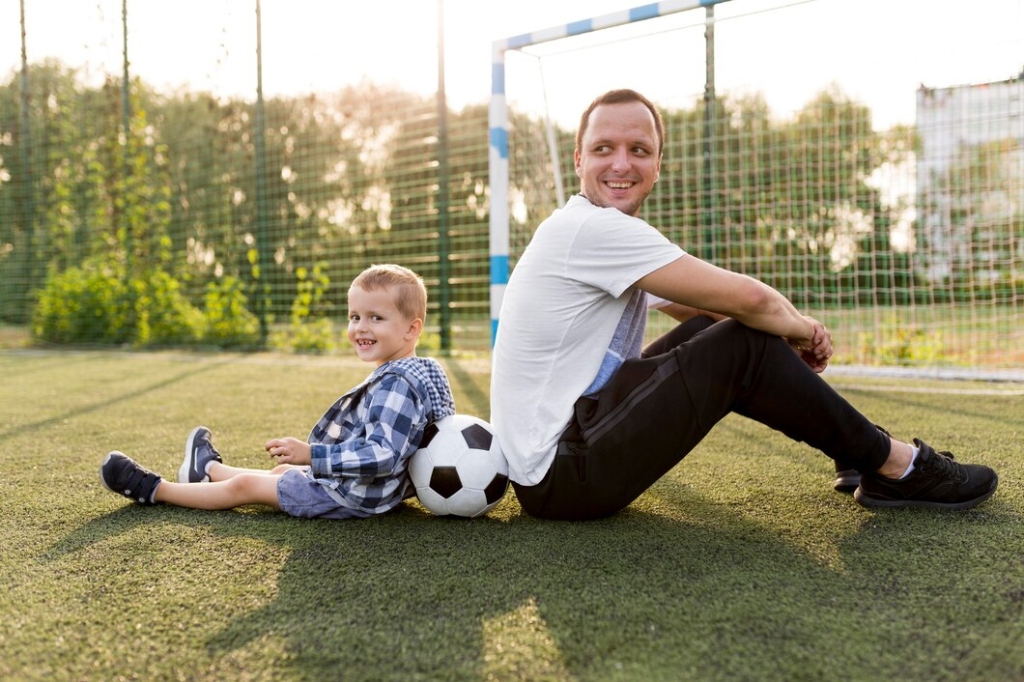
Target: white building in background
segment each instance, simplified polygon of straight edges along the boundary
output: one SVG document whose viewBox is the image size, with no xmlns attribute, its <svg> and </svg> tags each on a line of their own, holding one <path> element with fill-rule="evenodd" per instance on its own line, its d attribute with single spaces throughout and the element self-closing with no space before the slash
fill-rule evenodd
<svg viewBox="0 0 1024 682">
<path fill-rule="evenodd" d="M 953 278 L 987 282 L 1024 273 L 1024 70 L 1018 77 L 1000 82 L 939 88 L 920 87 L 917 92 L 917 133 L 920 141 L 917 156 L 917 240 L 918 268 L 930 282 L 943 282 Z"/>
</svg>

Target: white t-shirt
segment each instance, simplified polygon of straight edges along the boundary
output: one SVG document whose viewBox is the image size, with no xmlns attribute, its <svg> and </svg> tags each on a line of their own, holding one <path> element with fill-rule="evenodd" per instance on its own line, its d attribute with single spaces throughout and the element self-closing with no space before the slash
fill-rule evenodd
<svg viewBox="0 0 1024 682">
<path fill-rule="evenodd" d="M 571 420 L 574 404 L 580 396 L 597 392 L 627 358 L 639 356 L 647 312 L 644 293 L 633 286 L 637 280 L 685 255 L 684 251 L 643 220 L 625 215 L 616 208 L 598 208 L 578 194 L 540 225 L 513 271 L 502 302 L 493 357 L 491 388 L 491 420 L 509 464 L 510 479 L 525 486 L 540 483 L 554 459 L 557 440 Z"/>
</svg>

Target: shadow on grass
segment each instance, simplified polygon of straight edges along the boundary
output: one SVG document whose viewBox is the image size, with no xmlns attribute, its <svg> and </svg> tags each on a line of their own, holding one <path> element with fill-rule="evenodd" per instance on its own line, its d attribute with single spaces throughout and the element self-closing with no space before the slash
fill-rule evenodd
<svg viewBox="0 0 1024 682">
<path fill-rule="evenodd" d="M 447 372 L 456 383 L 462 396 L 466 397 L 471 402 L 471 409 L 458 403 L 457 410 L 461 413 L 473 414 L 485 420 L 489 419 L 490 409 L 489 386 L 490 373 L 474 373 L 469 370 L 455 357 L 445 358 L 444 362 Z"/>
<path fill-rule="evenodd" d="M 966 529 L 980 525 L 976 516 L 944 524 L 933 515 L 883 516 L 838 541 L 851 565 L 829 566 L 755 520 L 701 497 L 683 483 L 659 484 L 655 498 L 606 520 L 579 523 L 539 521 L 519 514 L 514 498 L 503 501 L 500 516 L 469 521 L 437 519 L 411 504 L 372 520 L 344 522 L 295 520 L 277 512 L 199 512 L 170 508 L 127 507 L 89 522 L 52 547 L 45 560 L 52 561 L 141 526 L 179 525 L 225 538 L 247 537 L 286 549 L 287 557 L 276 570 L 277 596 L 201 639 L 210 658 L 203 667 L 237 655 L 289 677 L 308 679 L 648 679 L 827 679 L 848 677 L 851 666 L 892 678 L 902 665 L 883 657 L 904 647 L 940 645 L 921 633 L 915 641 L 898 641 L 910 629 L 904 621 L 938 617 L 963 624 L 963 598 L 937 593 L 926 578 L 954 579 L 949 567 L 975 558 L 961 540 Z M 268 662 L 257 653 L 268 639 L 280 644 L 286 655 Z M 937 657 L 934 680 L 948 675 L 946 658 Z"/>
<path fill-rule="evenodd" d="M 92 413 L 117 405 L 128 403 L 136 399 L 174 385 L 194 376 L 211 372 L 219 367 L 231 363 L 227 358 L 202 363 L 172 376 L 152 383 L 142 388 L 126 392 L 111 398 L 95 402 L 43 419 L 32 422 L 19 424 L 12 428 L 0 432 L 0 437 L 5 439 L 39 431 L 73 418 Z M 72 356 L 62 355 L 59 363 L 49 363 L 39 369 L 52 369 L 56 366 L 70 365 L 76 362 L 76 358 Z M 89 363 L 94 361 L 87 358 L 79 362 Z"/>
<path fill-rule="evenodd" d="M 910 408 L 917 408 L 921 410 L 932 411 L 936 410 L 935 401 L 924 398 L 913 398 L 912 394 L 895 392 L 891 393 L 878 392 L 867 389 L 845 388 L 842 393 L 847 396 L 865 396 L 878 403 L 883 403 L 892 409 L 891 414 L 897 414 Z M 958 418 L 982 420 L 996 423 L 1000 428 L 1011 427 L 1024 428 L 1024 411 L 1018 412 L 1018 418 L 1008 418 L 1005 410 L 994 411 L 981 409 L 971 409 L 982 400 L 977 397 L 958 400 L 956 404 L 956 414 Z M 1000 396 L 1000 400 L 1005 402 L 1007 398 Z M 881 412 L 888 414 L 888 409 Z M 929 440 L 927 434 L 923 438 Z"/>
<path fill-rule="evenodd" d="M 49 371 L 56 368 L 60 369 L 74 367 L 80 365 L 88 365 L 93 362 L 93 358 L 84 353 L 75 354 L 70 352 L 56 353 L 48 351 L 30 350 L 17 350 L 0 352 L 0 367 L 2 367 L 2 376 L 8 380 L 37 373 Z M 32 362 L 25 362 L 24 358 L 31 358 Z"/>
</svg>

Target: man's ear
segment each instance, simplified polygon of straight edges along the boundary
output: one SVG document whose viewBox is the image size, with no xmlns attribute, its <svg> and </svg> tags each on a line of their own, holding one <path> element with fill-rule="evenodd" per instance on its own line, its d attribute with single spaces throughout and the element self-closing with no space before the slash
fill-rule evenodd
<svg viewBox="0 0 1024 682">
<path fill-rule="evenodd" d="M 575 172 L 578 177 L 582 177 L 581 174 L 581 167 L 580 163 L 581 157 L 580 153 L 577 148 L 574 152 L 574 158 Z"/>
</svg>

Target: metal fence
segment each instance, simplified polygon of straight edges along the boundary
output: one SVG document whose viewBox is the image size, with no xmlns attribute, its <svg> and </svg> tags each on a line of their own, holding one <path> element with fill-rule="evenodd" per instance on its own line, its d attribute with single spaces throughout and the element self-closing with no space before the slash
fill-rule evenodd
<svg viewBox="0 0 1024 682">
<path fill-rule="evenodd" d="M 14 25 L 4 22 L 10 72 L 0 83 L 0 324 L 30 326 L 45 341 L 288 347 L 322 351 L 341 346 L 347 282 L 370 262 L 398 261 L 419 271 L 430 287 L 428 349 L 487 350 L 490 338 L 491 276 L 488 67 L 492 55 L 479 52 L 479 76 L 464 96 L 452 76 L 466 59 L 451 46 L 474 27 L 472 2 L 393 2 L 356 10 L 348 4 L 211 1 L 156 7 L 116 0 L 82 3 L 24 0 L 14 21 L 24 28 L 16 58 Z M 1021 95 L 1024 40 L 1019 31 L 1024 0 L 989 0 L 972 9 L 994 27 L 987 35 L 956 31 L 952 7 L 915 15 L 913 26 L 887 2 L 834 0 L 788 4 L 735 0 L 704 10 L 524 47 L 507 59 L 509 266 L 543 217 L 576 187 L 571 159 L 575 116 L 602 89 L 624 86 L 639 88 L 663 107 L 670 127 L 662 178 L 644 215 L 693 254 L 768 281 L 839 332 L 839 362 L 1002 369 L 1024 367 L 1024 103 Z"/>
</svg>

